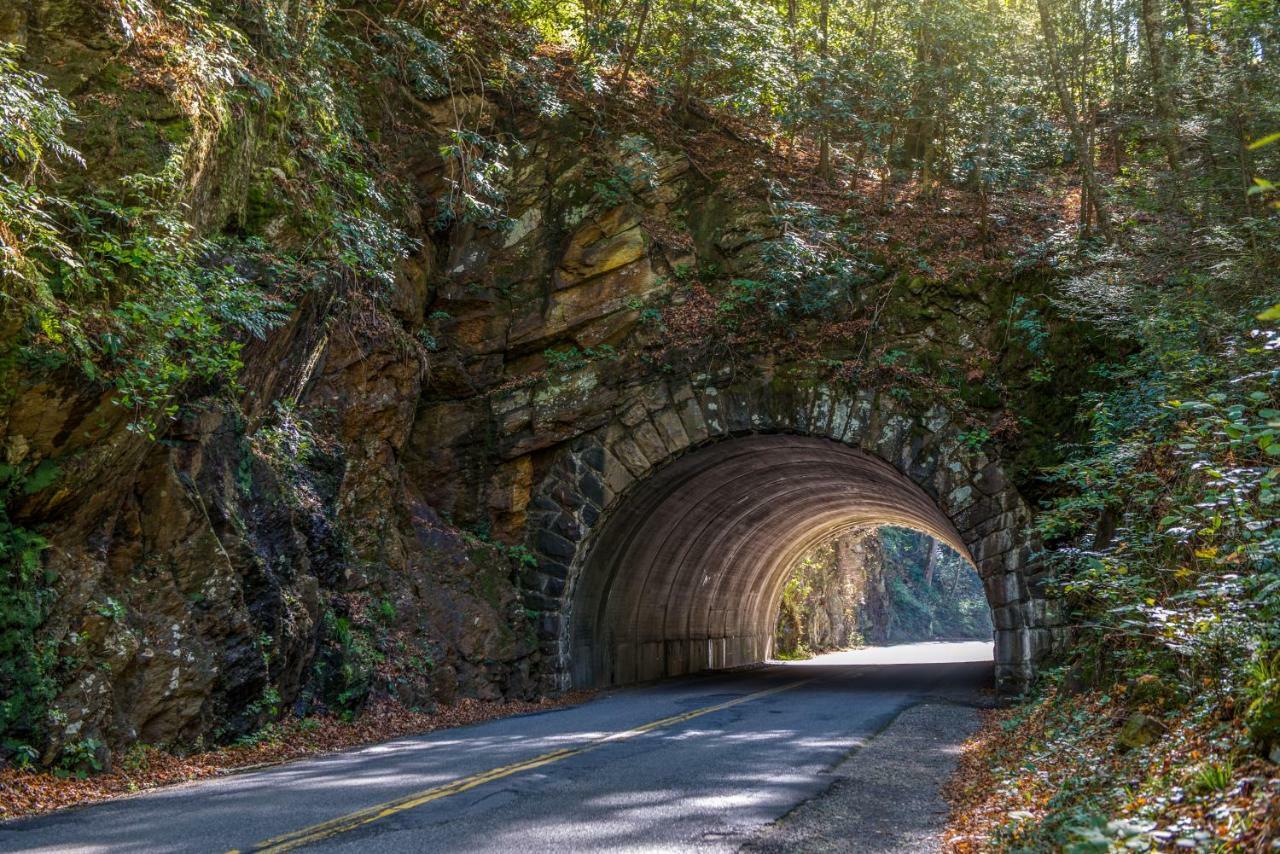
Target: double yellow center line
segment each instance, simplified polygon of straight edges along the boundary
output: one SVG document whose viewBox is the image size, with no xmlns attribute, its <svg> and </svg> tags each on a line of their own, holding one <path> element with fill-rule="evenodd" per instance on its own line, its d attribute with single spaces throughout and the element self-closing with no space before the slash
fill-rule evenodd
<svg viewBox="0 0 1280 854">
<path fill-rule="evenodd" d="M 462 793 L 487 783 L 558 762 L 596 749 L 611 743 L 627 740 L 652 731 L 674 725 L 799 687 L 813 680 L 805 679 L 654 721 L 637 727 L 598 738 L 576 747 L 559 749 L 519 762 L 495 768 L 405 796 L 260 842 L 246 850 L 253 852 L 281 852 L 293 850 L 358 828 L 428 803 Z M 228 854 L 241 854 L 234 850 Z"/>
</svg>

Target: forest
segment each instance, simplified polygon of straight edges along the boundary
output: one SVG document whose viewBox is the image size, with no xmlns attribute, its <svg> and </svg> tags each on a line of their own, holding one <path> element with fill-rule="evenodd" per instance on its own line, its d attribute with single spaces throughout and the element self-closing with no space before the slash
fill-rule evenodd
<svg viewBox="0 0 1280 854">
<path fill-rule="evenodd" d="M 949 547 L 908 529 L 888 527 L 849 534 L 818 546 L 797 563 L 783 589 L 775 643 L 775 655 L 785 659 L 810 657 L 816 653 L 855 648 L 869 644 L 881 645 L 940 640 L 986 640 L 992 637 L 991 615 L 980 578 L 967 561 Z"/>
<path fill-rule="evenodd" d="M 538 424 L 508 458 L 491 428 L 447 421 L 471 398 L 528 388 L 535 404 L 589 372 L 651 372 L 665 381 L 787 357 L 828 370 L 833 381 L 879 388 L 904 411 L 954 407 L 962 444 L 1015 470 L 1046 587 L 1071 628 L 1024 698 L 987 716 L 951 786 L 950 850 L 1275 850 L 1280 821 L 1280 2 L 1260 0 L 391 0 L 340 5 L 320 0 L 21 0 L 0 10 L 0 758 L 3 792 L 40 791 L 22 811 L 38 811 L 47 788 L 121 770 L 109 758 L 147 740 L 172 753 L 300 732 L 290 715 L 337 712 L 352 721 L 385 696 L 414 708 L 465 698 L 527 700 L 537 695 L 539 601 L 523 579 L 538 562 L 523 531 L 544 449 L 596 425 L 589 404 Z M 652 288 L 609 295 L 622 325 L 502 333 L 487 351 L 494 316 L 553 303 L 518 272 L 534 255 L 450 285 L 452 272 L 549 226 L 520 212 L 533 197 L 570 209 L 637 208 L 647 251 L 667 253 Z M 147 681 L 135 660 L 148 613 L 191 612 L 213 647 L 236 648 L 235 685 L 192 688 L 193 708 L 140 735 L 121 700 L 101 701 L 84 680 L 97 669 L 124 694 Z M 412 377 L 368 410 L 431 413 L 437 434 L 343 422 L 346 391 L 326 373 L 324 403 L 281 380 L 296 344 L 343 339 L 376 340 Z M 748 263 L 702 250 L 732 216 L 661 195 L 674 150 L 710 199 L 761 198 Z M 246 616 L 208 629 L 210 590 L 182 576 L 215 553 L 245 579 Z M 111 515 L 161 492 L 203 496 L 200 512 L 156 510 L 189 544 Z M 453 603 L 501 641 L 473 641 L 444 610 L 416 629 L 413 596 Z M 379 574 L 417 548 L 444 597 Z M 532 191 L 533 162 L 558 145 L 567 177 Z M 417 453 L 423 497 L 377 479 Z M 125 577 L 174 574 L 169 598 L 129 593 Z M 584 270 L 632 248 L 605 231 L 606 250 L 576 260 Z M 307 563 L 320 582 L 298 582 L 272 561 Z M 196 456 L 226 466 L 218 478 L 186 475 Z M 385 543 L 429 515 L 433 534 Z M 544 242 L 573 247 L 567 227 Z M 956 309 L 975 301 L 990 318 Z"/>
</svg>

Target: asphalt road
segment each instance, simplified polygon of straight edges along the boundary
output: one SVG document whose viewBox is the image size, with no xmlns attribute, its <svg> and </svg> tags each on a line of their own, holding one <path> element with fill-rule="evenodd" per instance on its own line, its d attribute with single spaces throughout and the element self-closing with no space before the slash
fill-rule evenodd
<svg viewBox="0 0 1280 854">
<path fill-rule="evenodd" d="M 0 824 L 0 851 L 134 852 L 290 850 L 364 852 L 616 851 L 735 850 L 760 829 L 832 785 L 830 771 L 912 705 L 926 698 L 972 699 L 991 680 L 990 645 L 955 644 L 837 654 L 811 663 L 770 665 L 747 671 L 694 677 L 612 692 L 582 705 L 411 738 L 207 782 L 181 786 L 40 818 Z"/>
</svg>

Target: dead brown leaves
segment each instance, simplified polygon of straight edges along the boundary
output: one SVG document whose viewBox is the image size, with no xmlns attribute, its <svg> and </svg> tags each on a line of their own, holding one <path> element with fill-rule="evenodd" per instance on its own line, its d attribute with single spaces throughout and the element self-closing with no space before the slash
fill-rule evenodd
<svg viewBox="0 0 1280 854">
<path fill-rule="evenodd" d="M 1186 711 L 1162 720 L 1165 733 L 1150 746 L 1129 750 L 1116 747 L 1116 730 L 1132 710 L 1120 697 L 1124 689 L 1109 694 L 1055 695 L 1026 712 L 1008 710 L 984 712 L 980 729 L 964 746 L 955 775 L 944 789 L 951 811 L 943 849 L 954 854 L 1004 850 L 1011 846 L 1033 849 L 1045 839 L 1027 836 L 1039 826 L 1059 820 L 1074 807 L 1101 814 L 1108 820 L 1126 820 L 1155 827 L 1148 839 L 1159 850 L 1194 847 L 1198 850 L 1269 851 L 1280 836 L 1280 773 L 1275 765 L 1254 756 L 1232 765 L 1223 749 L 1225 734 L 1242 726 L 1227 713 L 1198 717 Z M 1212 766 L 1228 768 L 1228 784 L 1208 789 L 1200 781 L 1202 771 Z M 1063 798 L 1064 785 L 1071 793 Z"/>
<path fill-rule="evenodd" d="M 1002 724 L 1011 716 L 1007 710 L 986 710 L 980 713 L 982 722 L 979 731 L 964 744 L 955 774 L 943 790 L 951 810 L 949 824 L 944 839 L 944 850 L 958 854 L 970 854 L 991 849 L 989 838 L 991 831 L 1009 811 L 1008 798 L 997 791 L 993 762 L 1011 746 L 1009 736 L 1002 731 Z"/>
<path fill-rule="evenodd" d="M 571 692 L 555 698 L 532 701 L 485 701 L 466 699 L 431 713 L 412 711 L 393 701 L 377 702 L 352 722 L 329 716 L 287 720 L 273 729 L 257 743 L 219 748 L 181 757 L 155 748 L 136 748 L 128 752 L 111 771 L 84 779 L 64 779 L 47 772 L 0 769 L 0 820 L 44 813 L 159 787 L 227 775 L 234 772 L 357 747 L 397 738 L 578 704 L 590 696 L 590 692 Z"/>
</svg>

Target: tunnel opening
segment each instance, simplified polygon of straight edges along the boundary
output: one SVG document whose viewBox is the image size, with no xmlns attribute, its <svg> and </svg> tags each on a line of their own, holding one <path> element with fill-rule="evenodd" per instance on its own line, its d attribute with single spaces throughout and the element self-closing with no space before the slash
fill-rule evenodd
<svg viewBox="0 0 1280 854">
<path fill-rule="evenodd" d="M 966 643 L 970 650 L 984 645 L 990 659 L 994 625 L 982 581 L 972 563 L 945 543 L 908 528 L 886 526 L 847 532 L 816 546 L 793 565 L 784 581 L 774 636 L 774 658 L 786 661 L 807 660 L 823 654 L 879 646 L 931 643 Z"/>
<path fill-rule="evenodd" d="M 892 527 L 917 531 L 945 545 L 970 564 L 975 564 L 969 545 L 951 520 L 923 488 L 885 460 L 857 448 L 824 438 L 789 434 L 758 434 L 735 437 L 700 447 L 671 461 L 637 484 L 589 537 L 569 597 L 569 683 L 577 687 L 611 686 L 750 664 L 772 658 L 782 590 L 796 563 L 819 546 L 848 533 Z M 988 597 L 999 592 L 988 584 Z"/>
</svg>

